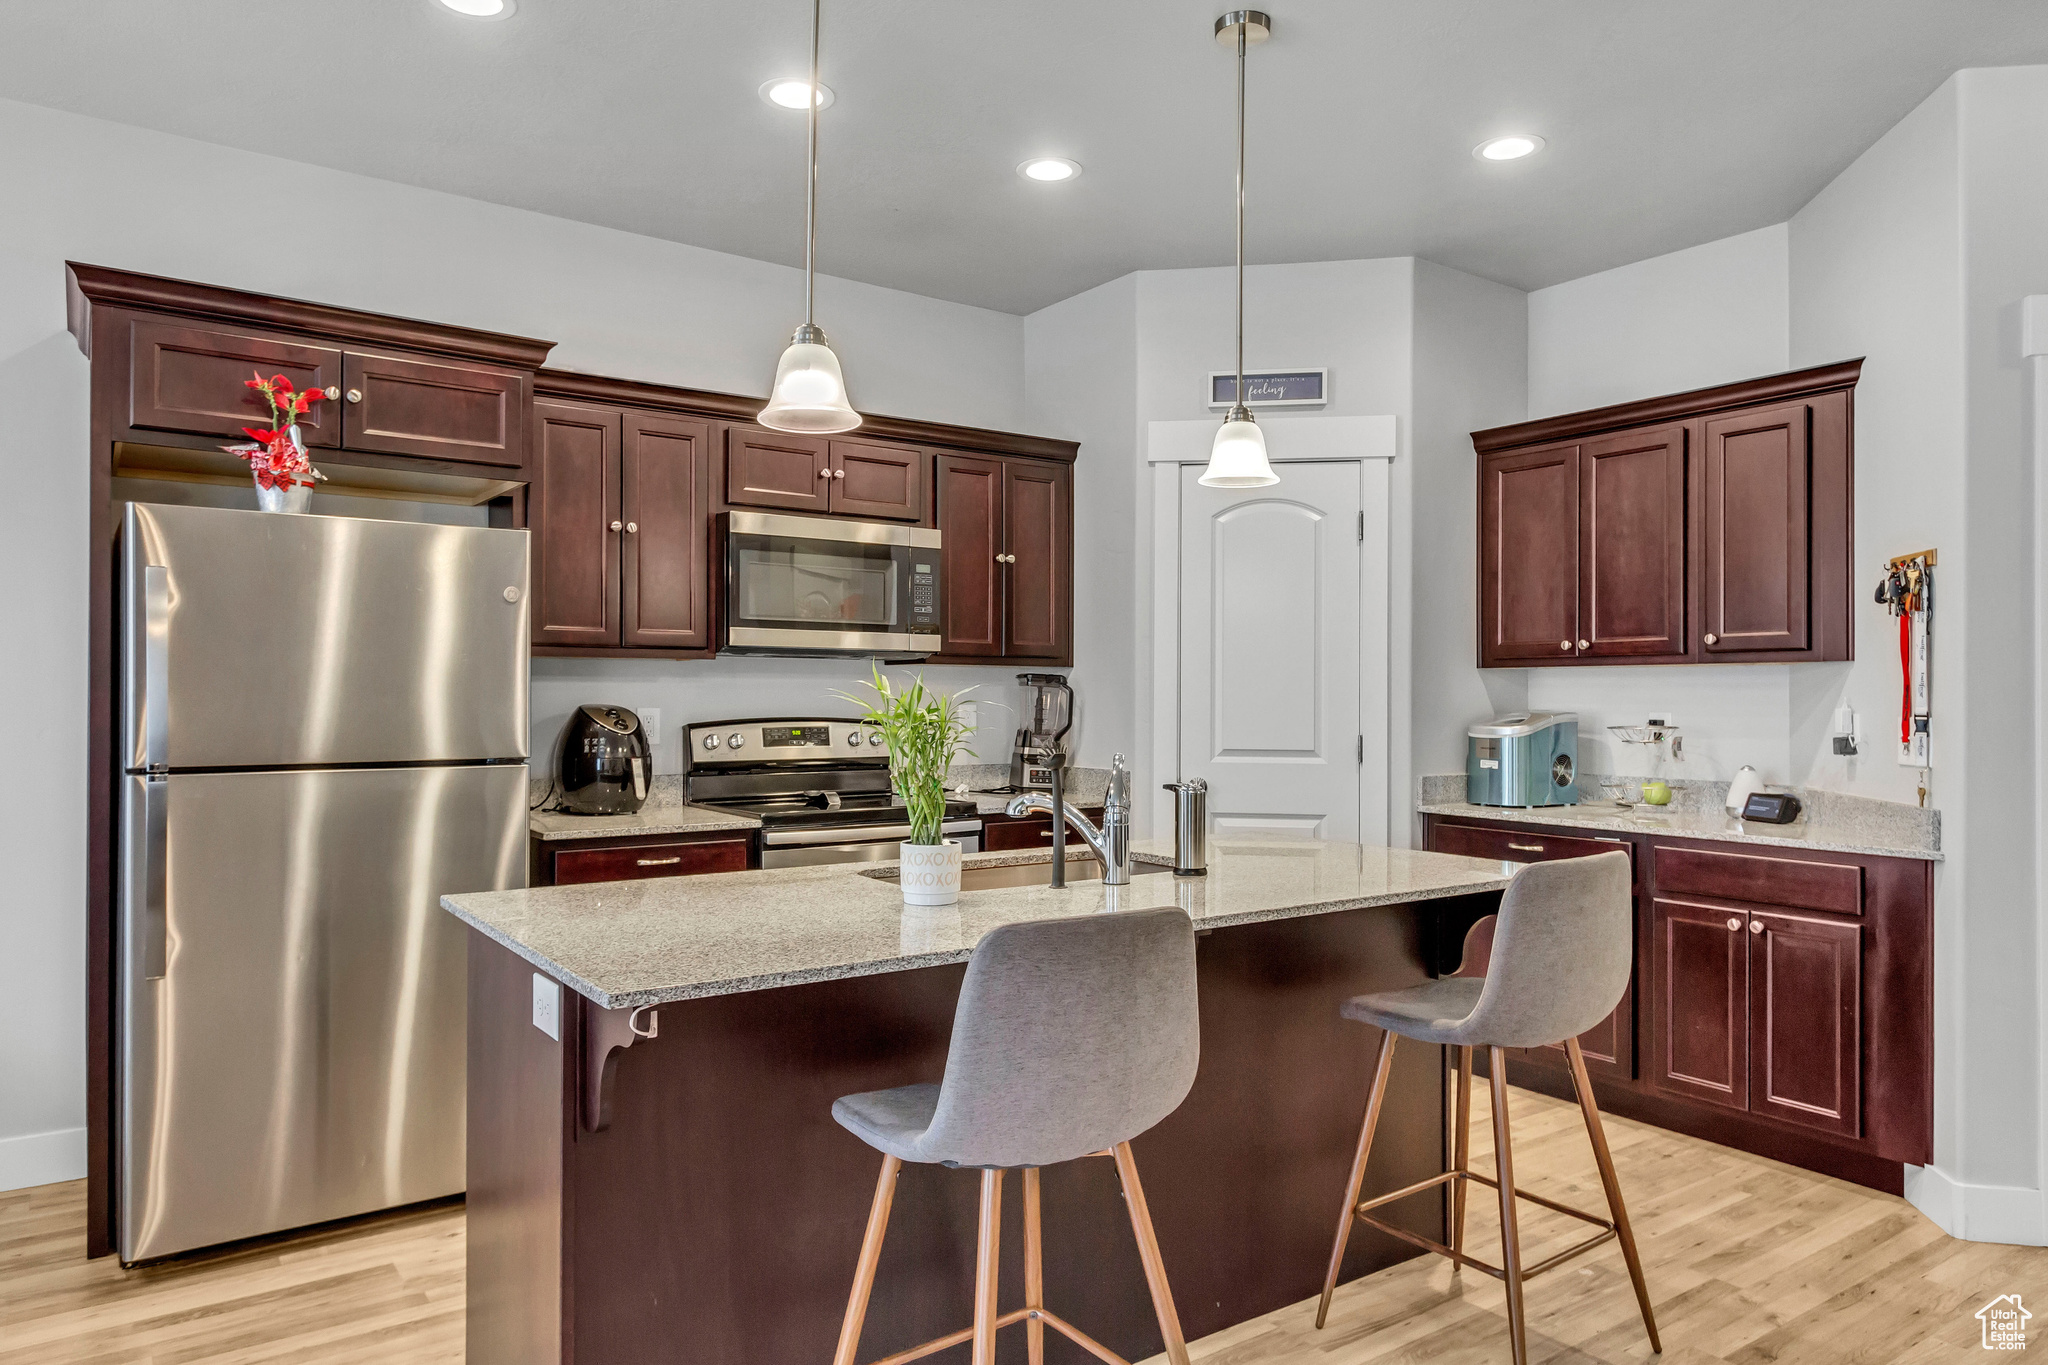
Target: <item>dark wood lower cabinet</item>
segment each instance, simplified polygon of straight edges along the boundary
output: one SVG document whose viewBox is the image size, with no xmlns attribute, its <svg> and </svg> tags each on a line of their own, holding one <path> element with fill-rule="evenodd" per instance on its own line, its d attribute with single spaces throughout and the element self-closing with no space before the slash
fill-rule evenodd
<svg viewBox="0 0 2048 1365">
<path fill-rule="evenodd" d="M 1605 836 L 1516 822 L 1507 811 L 1499 821 L 1425 816 L 1427 847 L 1478 857 L 1530 861 L 1600 852 L 1618 842 L 1633 847 L 1637 872 L 1635 1009 L 1629 1001 L 1581 1041 L 1603 1106 L 1626 1115 L 1893 1192 L 1902 1188 L 1903 1166 L 1932 1161 L 1932 864 L 1919 859 L 1720 844 L 1647 835 Z M 1511 1055 L 1518 1082 L 1567 1095 L 1568 1078 L 1556 1049 L 1529 1049 Z M 1483 920 L 1466 942 L 1464 974 L 1484 973 L 1492 922 Z M 1594 1065 L 1595 1048 L 1635 1065 Z"/>
<path fill-rule="evenodd" d="M 555 840 L 531 839 L 529 879 L 532 886 L 565 885 L 636 880 L 745 870 L 758 865 L 753 836 L 745 831 L 723 831 L 714 833 L 675 835 L 627 835 Z"/>
<path fill-rule="evenodd" d="M 984 816 L 983 851 L 991 852 L 1049 848 L 1052 837 L 1052 824 L 1049 816 L 1031 816 L 1016 818 L 1005 816 Z M 1070 861 L 1078 848 L 1086 850 L 1079 835 L 1070 828 L 1068 836 L 1068 850 Z M 1078 807 L 1084 816 L 1099 823 L 1103 813 L 1101 807 Z"/>
</svg>

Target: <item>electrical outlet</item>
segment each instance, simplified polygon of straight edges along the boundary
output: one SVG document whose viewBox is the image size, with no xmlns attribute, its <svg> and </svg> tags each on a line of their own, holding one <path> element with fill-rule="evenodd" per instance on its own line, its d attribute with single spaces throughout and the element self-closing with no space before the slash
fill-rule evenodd
<svg viewBox="0 0 2048 1365">
<path fill-rule="evenodd" d="M 651 747 L 658 748 L 663 746 L 661 712 L 659 708 L 642 708 L 637 711 Z"/>
<path fill-rule="evenodd" d="M 532 977 L 532 1021 L 534 1026 L 555 1041 L 559 1042 L 561 1037 L 562 984 L 536 972 Z"/>
</svg>

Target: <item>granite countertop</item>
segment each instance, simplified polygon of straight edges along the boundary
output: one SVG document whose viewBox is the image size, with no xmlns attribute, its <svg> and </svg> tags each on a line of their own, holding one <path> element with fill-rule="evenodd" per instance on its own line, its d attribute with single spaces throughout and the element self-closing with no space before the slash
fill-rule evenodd
<svg viewBox="0 0 2048 1365">
<path fill-rule="evenodd" d="M 1483 806 L 1460 801 L 1418 803 L 1419 814 L 1588 829 L 1609 833 L 1648 834 L 1736 843 L 1941 861 L 1944 855 L 1913 832 L 1894 829 L 1884 820 L 1858 819 L 1846 812 L 1827 812 L 1818 818 L 1806 815 L 1786 826 L 1745 822 L 1720 811 L 1674 811 L 1652 815 L 1654 808 L 1639 806 L 1627 810 L 1608 803 L 1532 808 Z"/>
<path fill-rule="evenodd" d="M 443 908 L 603 1007 L 615 1009 L 962 962 L 982 935 L 1004 923 L 1180 904 L 1202 929 L 1504 889 L 1513 872 L 1500 863 L 1420 851 L 1298 840 L 1237 838 L 1211 841 L 1208 876 L 1181 880 L 1166 872 L 1136 874 L 1128 886 L 1111 888 L 1089 879 L 1059 890 L 1044 886 L 965 891 L 953 907 L 906 907 L 895 882 L 863 874 L 888 864 L 843 864 L 457 895 L 442 899 Z M 969 867 L 1048 861 L 1044 852 L 970 856 Z M 1170 846 L 1156 842 L 1137 845 L 1137 862 L 1170 867 Z"/>
<path fill-rule="evenodd" d="M 632 815 L 589 816 L 556 812 L 530 812 L 528 826 L 533 835 L 545 841 L 587 838 L 687 834 L 718 831 L 738 831 L 759 829 L 761 821 L 756 817 L 680 803 L 648 804 Z"/>
</svg>

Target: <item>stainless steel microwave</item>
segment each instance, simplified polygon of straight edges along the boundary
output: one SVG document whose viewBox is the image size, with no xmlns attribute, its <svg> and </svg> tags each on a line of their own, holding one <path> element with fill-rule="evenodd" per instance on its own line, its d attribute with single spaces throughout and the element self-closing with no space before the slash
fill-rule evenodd
<svg viewBox="0 0 2048 1365">
<path fill-rule="evenodd" d="M 723 651 L 736 653 L 821 655 L 839 654 L 910 658 L 941 652 L 939 530 L 841 519 L 734 511 L 721 517 L 725 567 Z"/>
</svg>

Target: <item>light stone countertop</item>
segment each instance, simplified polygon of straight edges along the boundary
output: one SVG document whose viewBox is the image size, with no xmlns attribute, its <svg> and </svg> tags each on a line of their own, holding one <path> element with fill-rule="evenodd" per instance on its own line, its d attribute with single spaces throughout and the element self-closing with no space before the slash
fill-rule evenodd
<svg viewBox="0 0 2048 1365">
<path fill-rule="evenodd" d="M 862 874 L 891 864 L 842 864 L 444 896 L 443 908 L 603 1007 L 614 1009 L 963 962 L 983 934 L 1005 923 L 1179 904 L 1204 929 L 1504 889 L 1513 873 L 1501 863 L 1427 852 L 1300 840 L 1235 838 L 1211 841 L 1208 876 L 1181 880 L 1166 872 L 1135 875 L 1128 886 L 1112 889 L 1090 879 L 1059 890 L 1044 886 L 964 891 L 954 907 L 906 907 L 895 882 Z M 1046 853 L 1030 852 L 971 856 L 969 867 L 1047 861 Z M 1168 844 L 1139 843 L 1137 862 L 1170 866 Z"/>
<path fill-rule="evenodd" d="M 746 831 L 760 828 L 761 821 L 755 817 L 680 803 L 656 805 L 650 802 L 633 815 L 589 816 L 556 812 L 532 812 L 529 816 L 530 833 L 545 841 L 588 838 L 686 834 L 721 831 Z"/>
<path fill-rule="evenodd" d="M 1680 811 L 1652 815 L 1648 806 L 1626 811 L 1606 803 L 1530 808 L 1485 806 L 1459 802 L 1421 802 L 1416 809 L 1422 814 L 1487 821 L 1502 821 L 1594 830 L 1607 833 L 1649 834 L 1723 842 L 1941 861 L 1944 854 L 1877 822 L 1857 820 L 1845 812 L 1835 818 L 1817 820 L 1805 815 L 1788 826 L 1743 821 L 1722 812 Z"/>
</svg>

